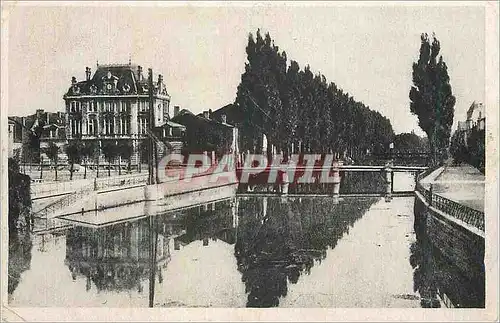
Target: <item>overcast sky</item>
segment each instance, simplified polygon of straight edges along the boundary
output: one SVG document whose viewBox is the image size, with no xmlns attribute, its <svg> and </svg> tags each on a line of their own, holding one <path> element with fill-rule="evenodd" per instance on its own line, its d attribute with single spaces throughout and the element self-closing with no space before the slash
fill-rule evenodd
<svg viewBox="0 0 500 323">
<path fill-rule="evenodd" d="M 273 5 L 257 6 L 248 4 L 219 7 L 181 6 L 159 6 L 151 7 L 118 5 L 90 7 L 88 2 L 77 6 L 58 7 L 18 5 L 8 10 L 9 32 L 8 47 L 9 115 L 27 115 L 37 110 L 64 111 L 63 95 L 69 86 L 71 78 L 84 79 L 86 65 L 96 70 L 96 63 L 127 63 L 129 59 L 145 68 L 152 67 L 155 74 L 161 73 L 171 96 L 171 106 L 177 105 L 195 112 L 217 108 L 233 102 L 246 59 L 245 50 L 248 34 L 260 28 L 264 32 L 269 31 L 276 44 L 287 52 L 288 59 L 297 60 L 302 67 L 309 63 L 314 73 L 320 72 L 357 100 L 380 112 L 390 119 L 396 133 L 414 130 L 421 135 L 416 118 L 409 111 L 408 93 L 411 85 L 411 65 L 418 57 L 421 32 L 435 33 L 441 44 L 441 52 L 448 66 L 453 92 L 457 99 L 455 121 L 465 119 L 465 112 L 473 100 L 484 101 L 484 9 L 480 7 L 435 7 L 412 5 L 384 6 L 372 4 L 368 7 L 329 5 Z"/>
</svg>

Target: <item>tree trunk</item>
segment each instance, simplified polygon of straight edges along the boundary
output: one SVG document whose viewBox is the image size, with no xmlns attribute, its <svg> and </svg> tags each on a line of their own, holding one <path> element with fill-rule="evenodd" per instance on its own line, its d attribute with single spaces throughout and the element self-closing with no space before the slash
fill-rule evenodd
<svg viewBox="0 0 500 323">
<path fill-rule="evenodd" d="M 40 179 L 44 178 L 43 177 L 43 162 L 41 158 L 40 163 Z"/>
<path fill-rule="evenodd" d="M 109 160 L 108 165 L 108 177 L 112 176 L 110 174 L 111 167 L 110 169 L 111 165 L 111 160 Z"/>
<path fill-rule="evenodd" d="M 71 163 L 70 172 L 70 181 L 72 180 L 74 171 L 74 163 Z"/>
<path fill-rule="evenodd" d="M 97 158 L 96 167 L 96 178 L 100 177 L 99 176 L 99 165 L 100 167 L 99 162 L 99 157 Z"/>
<path fill-rule="evenodd" d="M 118 166 L 118 170 L 120 176 L 121 174 L 121 160 L 120 160 Z"/>
<path fill-rule="evenodd" d="M 87 175 L 87 161 L 85 158 L 84 169 L 84 179 L 86 179 Z"/>
<path fill-rule="evenodd" d="M 57 176 L 58 178 L 57 167 L 57 161 L 55 161 L 55 181 L 59 180 L 58 179 Z"/>
</svg>

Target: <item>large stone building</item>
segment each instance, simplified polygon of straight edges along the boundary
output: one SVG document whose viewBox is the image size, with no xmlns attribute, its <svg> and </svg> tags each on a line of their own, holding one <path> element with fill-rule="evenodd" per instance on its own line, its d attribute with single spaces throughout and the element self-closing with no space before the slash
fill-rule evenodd
<svg viewBox="0 0 500 323">
<path fill-rule="evenodd" d="M 69 89 L 64 95 L 66 111 L 66 130 L 68 142 L 77 139 L 82 141 L 93 140 L 99 143 L 101 148 L 105 142 L 117 145 L 124 141 L 133 146 L 133 154 L 131 160 L 131 165 L 137 165 L 141 156 L 139 147 L 142 141 L 147 138 L 147 129 L 151 129 L 155 135 L 163 141 L 168 141 L 174 147 L 180 148 L 184 127 L 170 121 L 170 98 L 160 73 L 154 81 L 152 90 L 148 88 L 148 80 L 141 66 L 129 64 L 115 64 L 107 65 L 97 64 L 97 69 L 93 76 L 89 66 L 85 71 L 85 80 L 79 81 L 73 76 Z M 149 91 L 153 91 L 154 123 L 151 128 L 149 110 Z M 101 153 L 100 162 L 104 162 L 104 157 Z"/>
</svg>

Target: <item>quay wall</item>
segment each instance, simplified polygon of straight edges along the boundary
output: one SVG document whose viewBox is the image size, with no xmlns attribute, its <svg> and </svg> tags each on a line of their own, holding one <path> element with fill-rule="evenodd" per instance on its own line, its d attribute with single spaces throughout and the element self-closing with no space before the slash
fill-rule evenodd
<svg viewBox="0 0 500 323">
<path fill-rule="evenodd" d="M 201 176 L 193 177 L 190 181 L 186 182 L 177 180 L 170 181 L 163 183 L 151 185 L 139 184 L 127 186 L 120 186 L 91 192 L 87 197 L 57 212 L 50 217 L 58 217 L 70 214 L 81 213 L 83 208 L 85 212 L 93 210 L 101 210 L 146 201 L 155 201 L 164 205 L 167 200 L 171 204 L 175 204 L 173 202 L 178 195 L 189 193 L 194 193 L 209 189 L 233 185 L 237 183 L 229 171 L 220 175 L 217 181 L 211 181 L 211 176 Z"/>
<path fill-rule="evenodd" d="M 430 286 L 435 286 L 442 299 L 448 300 L 448 307 L 460 307 L 485 308 L 485 278 L 484 257 L 485 243 L 484 234 L 466 225 L 429 205 L 421 193 L 415 192 L 414 213 L 415 217 L 414 228 L 418 241 L 427 246 L 424 250 L 422 256 L 433 265 L 428 265 L 426 277 Z"/>
<path fill-rule="evenodd" d="M 485 242 L 484 237 L 470 230 L 464 226 L 448 217 L 443 213 L 431 207 L 417 194 L 414 207 L 416 231 L 426 234 L 433 246 L 439 250 L 445 257 L 461 270 L 464 275 L 471 279 L 476 279 L 484 277 L 484 256 Z"/>
</svg>

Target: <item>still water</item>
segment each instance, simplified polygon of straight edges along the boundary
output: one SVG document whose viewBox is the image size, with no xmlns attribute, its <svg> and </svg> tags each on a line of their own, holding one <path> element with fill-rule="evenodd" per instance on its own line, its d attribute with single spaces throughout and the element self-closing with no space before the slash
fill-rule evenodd
<svg viewBox="0 0 500 323">
<path fill-rule="evenodd" d="M 330 197 L 239 196 L 178 211 L 97 228 L 76 226 L 58 233 L 30 236 L 21 234 L 11 239 L 9 254 L 9 302 L 11 306 L 147 307 L 150 301 L 159 307 L 420 307 L 420 296 L 414 287 L 414 270 L 410 261 L 411 245 L 415 243 L 413 228 L 413 198 L 395 198 L 389 204 L 380 198 L 343 198 L 337 206 Z"/>
</svg>

